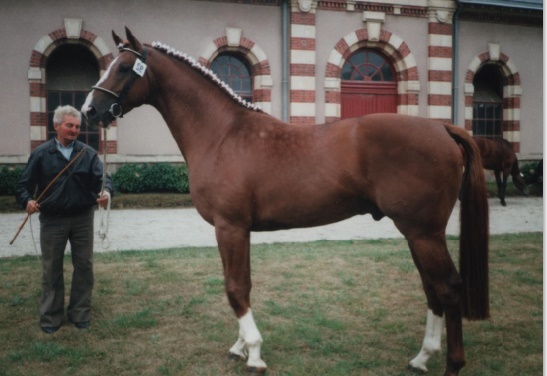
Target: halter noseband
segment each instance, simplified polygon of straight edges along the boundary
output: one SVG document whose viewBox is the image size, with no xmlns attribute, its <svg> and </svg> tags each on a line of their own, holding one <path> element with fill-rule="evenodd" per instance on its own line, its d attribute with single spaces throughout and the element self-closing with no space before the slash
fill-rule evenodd
<svg viewBox="0 0 547 376">
<path fill-rule="evenodd" d="M 122 103 L 137 77 L 141 77 L 145 74 L 146 67 L 145 60 L 146 62 L 147 49 L 143 46 L 142 54 L 132 49 L 124 47 L 121 43 L 118 47 L 119 51 L 122 52 L 127 51 L 132 53 L 137 56 L 137 60 L 133 68 L 133 74 L 128 82 L 124 86 L 121 93 L 119 95 L 107 89 L 101 87 L 97 85 L 92 87 L 92 88 L 103 92 L 112 96 L 116 98 L 116 102 L 112 104 L 112 105 L 109 111 L 114 118 L 118 117 L 123 118 L 123 112 Z M 137 67 L 137 63 L 140 61 L 141 64 Z M 140 72 L 136 69 L 140 68 Z"/>
</svg>

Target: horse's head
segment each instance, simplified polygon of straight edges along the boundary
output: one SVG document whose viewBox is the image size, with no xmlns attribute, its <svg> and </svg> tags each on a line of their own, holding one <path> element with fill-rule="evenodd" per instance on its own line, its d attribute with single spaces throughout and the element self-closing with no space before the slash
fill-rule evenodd
<svg viewBox="0 0 547 376">
<path fill-rule="evenodd" d="M 515 187 L 522 193 L 527 196 L 529 195 L 529 189 L 527 185 L 523 175 L 520 172 L 517 174 L 512 175 L 512 180 Z"/>
<path fill-rule="evenodd" d="M 116 117 L 121 117 L 132 109 L 141 105 L 149 98 L 150 89 L 147 74 L 146 60 L 148 49 L 141 44 L 126 26 L 127 41 L 122 40 L 113 30 L 112 36 L 120 52 L 118 56 L 113 60 L 104 74 L 89 94 L 81 110 L 82 114 L 87 118 L 90 124 L 94 125 L 98 124 L 107 127 Z"/>
</svg>

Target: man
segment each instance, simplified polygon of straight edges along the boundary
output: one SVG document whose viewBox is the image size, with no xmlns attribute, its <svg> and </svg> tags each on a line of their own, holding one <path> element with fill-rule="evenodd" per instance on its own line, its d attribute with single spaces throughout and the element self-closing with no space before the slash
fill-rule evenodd
<svg viewBox="0 0 547 376">
<path fill-rule="evenodd" d="M 97 203 L 104 208 L 113 192 L 111 179 L 108 175 L 105 184 L 105 191 L 101 193 L 103 174 L 103 165 L 92 148 L 77 140 L 80 133 L 81 113 L 69 105 L 56 108 L 53 118 L 56 137 L 39 146 L 31 154 L 26 167 L 17 186 L 16 198 L 29 215 L 40 211 L 40 242 L 42 257 L 42 292 L 40 306 L 40 325 L 43 332 L 50 334 L 56 332 L 62 324 L 64 313 L 64 293 L 63 260 L 67 241 L 70 241 L 73 267 L 72 283 L 69 304 L 67 310 L 68 320 L 79 329 L 88 329 L 91 317 L 91 299 L 94 280 L 93 273 L 94 208 Z M 58 174 L 70 163 L 72 164 L 55 180 Z M 39 203 L 33 197 L 38 197 L 42 196 Z"/>
</svg>

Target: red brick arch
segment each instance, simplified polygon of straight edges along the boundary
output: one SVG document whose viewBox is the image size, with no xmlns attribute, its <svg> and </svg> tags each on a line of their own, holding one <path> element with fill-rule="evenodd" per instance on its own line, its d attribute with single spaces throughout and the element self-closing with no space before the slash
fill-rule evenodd
<svg viewBox="0 0 547 376">
<path fill-rule="evenodd" d="M 398 85 L 397 112 L 403 114 L 418 115 L 418 96 L 420 88 L 418 70 L 415 59 L 406 43 L 399 37 L 386 30 L 381 31 L 379 40 L 373 42 L 369 41 L 367 29 L 359 29 L 339 40 L 331 52 L 327 63 L 325 75 L 325 100 L 326 104 L 325 121 L 330 122 L 340 119 L 341 95 L 341 70 L 344 64 L 351 54 L 361 48 L 373 47 L 382 51 L 393 66 L 396 72 Z"/>
<path fill-rule="evenodd" d="M 44 36 L 38 41 L 31 53 L 29 64 L 29 71 L 30 115 L 31 139 L 31 151 L 41 144 L 47 141 L 47 123 L 48 125 L 46 99 L 47 94 L 46 87 L 46 82 L 47 78 L 45 74 L 47 61 L 52 52 L 59 46 L 64 44 L 75 43 L 86 46 L 94 55 L 97 59 L 101 75 L 104 72 L 112 60 L 113 56 L 106 44 L 100 37 L 91 32 L 81 29 L 79 37 L 68 37 L 65 27 L 55 30 Z M 117 145 L 116 132 L 111 132 L 113 137 L 108 136 L 107 147 L 107 153 L 112 154 L 117 153 Z M 117 125 L 113 123 L 113 128 Z"/>
<path fill-rule="evenodd" d="M 497 56 L 491 56 L 491 52 L 487 51 L 476 56 L 468 67 L 465 78 L 465 128 L 472 132 L 473 112 L 473 100 L 474 88 L 473 83 L 475 75 L 482 67 L 488 64 L 495 64 L 500 66 L 503 77 L 503 137 L 511 143 L 515 152 L 520 152 L 520 98 L 522 94 L 520 75 L 516 66 L 507 55 L 502 52 Z"/>
</svg>

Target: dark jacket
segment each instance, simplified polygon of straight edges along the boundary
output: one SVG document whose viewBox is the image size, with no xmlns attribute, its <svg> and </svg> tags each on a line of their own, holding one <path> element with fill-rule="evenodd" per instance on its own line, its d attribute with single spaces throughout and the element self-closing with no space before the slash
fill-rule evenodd
<svg viewBox="0 0 547 376">
<path fill-rule="evenodd" d="M 85 146 L 86 150 L 55 182 L 47 191 L 38 203 L 41 207 L 40 212 L 47 215 L 71 215 L 90 208 L 95 205 L 102 186 L 103 165 L 94 149 L 76 140 L 71 157 L 72 161 Z M 34 150 L 29 157 L 28 163 L 16 187 L 16 198 L 22 208 L 26 208 L 28 201 L 37 198 L 56 176 L 70 163 L 57 148 L 55 139 L 51 139 Z M 105 189 L 113 196 L 112 179 L 107 175 Z"/>
</svg>

